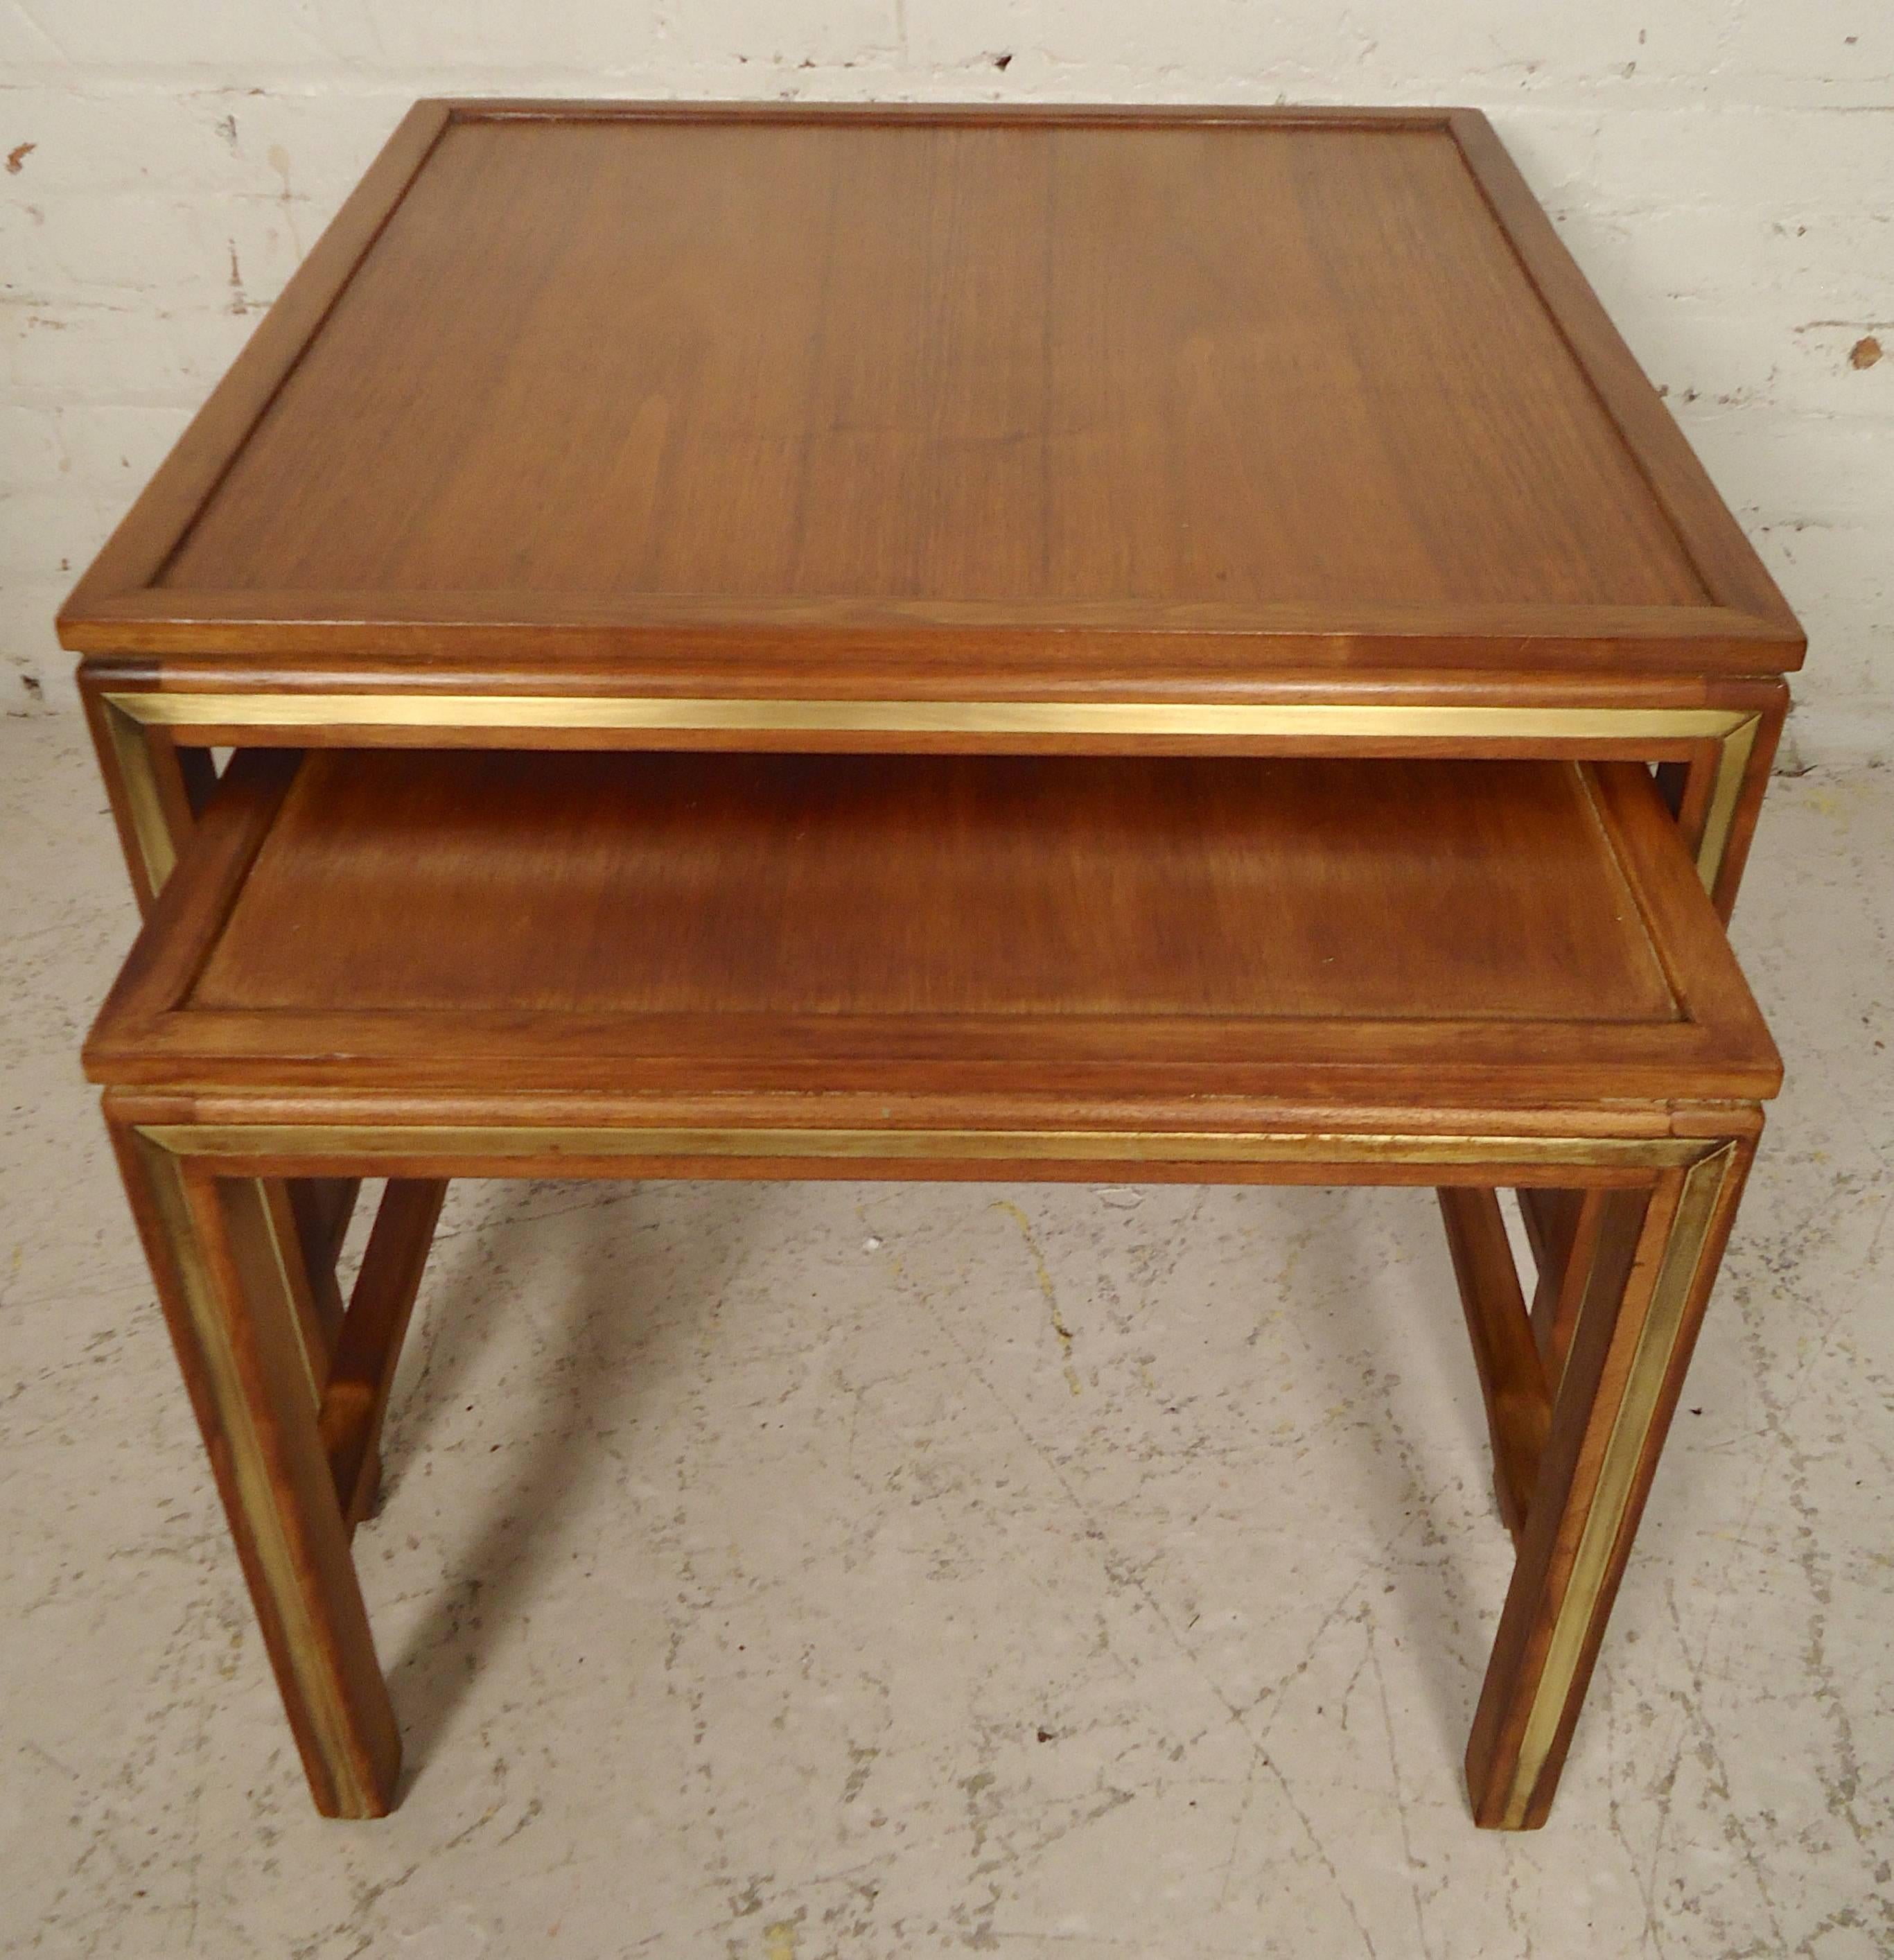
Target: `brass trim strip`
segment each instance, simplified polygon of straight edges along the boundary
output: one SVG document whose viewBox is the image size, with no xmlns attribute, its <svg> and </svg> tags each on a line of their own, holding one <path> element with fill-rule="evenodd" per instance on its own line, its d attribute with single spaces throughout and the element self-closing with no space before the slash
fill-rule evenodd
<svg viewBox="0 0 1894 1960">
<path fill-rule="evenodd" d="M 1503 1828 L 1520 1829 L 1554 1741 L 1605 1585 L 1658 1403 L 1704 1257 L 1710 1227 L 1736 1146 L 1714 1146 L 1687 1169 L 1568 1578 L 1526 1723 L 1503 1820 Z"/>
<path fill-rule="evenodd" d="M 1752 712 L 1711 708 L 1590 708 L 1357 703 L 1280 704 L 622 697 L 336 691 L 317 693 L 129 691 L 106 695 L 106 701 L 136 721 L 165 727 L 207 726 L 531 729 L 879 733 L 1067 734 L 1192 737 L 1286 737 L 1331 733 L 1368 739 L 1490 737 L 1572 740 L 1631 738 L 1725 739 Z"/>
<path fill-rule="evenodd" d="M 721 1157 L 845 1160 L 1147 1162 L 1171 1163 L 1382 1163 L 1440 1165 L 1545 1164 L 1569 1168 L 1687 1168 L 1716 1145 L 1698 1139 L 1429 1135 L 1392 1133 L 782 1128 L 294 1125 L 291 1124 L 143 1125 L 138 1133 L 164 1149 L 196 1157 L 254 1160 L 298 1156 L 372 1160 L 426 1156 L 501 1159 L 528 1156 L 624 1159 Z"/>
<path fill-rule="evenodd" d="M 145 696 L 105 696 L 102 718 L 124 792 L 127 810 L 151 892 L 161 891 L 177 864 L 177 848 L 164 808 L 144 728 L 154 718 L 132 711 L 123 705 L 126 700 L 141 700 Z"/>
<path fill-rule="evenodd" d="M 319 1640 L 303 1609 L 305 1595 L 265 1462 L 252 1408 L 203 1252 L 177 1157 L 141 1131 L 140 1148 L 205 1367 L 242 1510 L 293 1660 L 304 1706 L 317 1730 L 323 1761 L 335 1781 L 340 1815 L 366 1817 L 375 1813 L 374 1799 L 358 1777 L 349 1726 L 325 1666 L 314 1656 Z"/>
<path fill-rule="evenodd" d="M 1720 739 L 1711 794 L 1697 851 L 1696 865 L 1706 890 L 1713 892 L 1727 846 L 1748 765 L 1760 730 L 1761 716 L 1752 713 L 1742 718 Z"/>
<path fill-rule="evenodd" d="M 1141 702 L 785 699 L 431 693 L 425 692 L 208 692 L 127 690 L 103 695 L 107 722 L 154 891 L 165 882 L 177 856 L 138 729 L 221 727 L 333 731 L 409 730 L 778 733 L 904 736 L 1071 736 L 1191 739 L 1339 739 L 1431 743 L 1470 738 L 1504 741 L 1714 740 L 1721 746 L 1696 864 L 1707 889 L 1714 887 L 1761 718 L 1750 709 L 1513 707 L 1431 704 Z"/>
</svg>

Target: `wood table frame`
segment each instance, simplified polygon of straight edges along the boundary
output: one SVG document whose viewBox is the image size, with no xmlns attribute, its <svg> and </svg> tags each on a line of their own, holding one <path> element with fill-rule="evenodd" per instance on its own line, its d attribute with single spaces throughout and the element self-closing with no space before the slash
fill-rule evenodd
<svg viewBox="0 0 1894 1960">
<path fill-rule="evenodd" d="M 1520 1552 L 1466 1753 L 1475 1821 L 1490 1828 L 1534 1828 L 1545 1821 L 1761 1125 L 1754 1106 L 1625 1112 L 1608 1128 L 1596 1112 L 1324 1111 L 1317 1131 L 1304 1112 L 1259 1107 L 1214 1130 L 1181 1131 L 1164 1112 L 1144 1129 L 974 1127 L 970 1121 L 852 1126 L 706 1119 L 705 1112 L 524 1102 L 516 1109 L 270 1105 L 266 1097 L 177 1099 L 110 1091 L 107 1118 L 317 1806 L 329 1816 L 380 1816 L 395 1800 L 400 1745 L 348 1546 L 371 1488 L 379 1421 L 447 1180 L 459 1176 L 1094 1179 L 1133 1166 L 1141 1179 L 1437 1185 L 1459 1249 L 1477 1242 L 1497 1185 L 1585 1191 L 1603 1220 L 1564 1365 L 1549 1370 L 1510 1337 L 1524 1322 L 1498 1288 L 1475 1279 L 1465 1296 L 1499 1446 L 1501 1483 L 1522 1494 Z M 266 1195 L 277 1180 L 370 1175 L 391 1180 L 352 1305 L 336 1334 L 312 1343 L 294 1287 L 272 1250 Z"/>
<path fill-rule="evenodd" d="M 1804 644 L 1801 630 L 1482 116 L 1467 110 L 1206 110 L 498 103 L 416 105 L 63 609 L 62 643 L 83 656 L 79 686 L 135 892 L 149 912 L 215 786 L 211 752 L 221 746 L 466 746 L 1630 757 L 1656 765 L 1687 846 L 1721 916 L 1733 906 Z M 700 597 L 655 600 L 629 612 L 578 597 L 169 589 L 162 575 L 444 137 L 459 123 L 571 119 L 683 125 L 705 117 L 785 124 L 1294 128 L 1445 132 L 1679 544 L 1703 604 L 1330 609 L 1288 603 L 1246 611 L 801 603 L 734 611 Z M 1568 1360 L 1630 1322 L 1595 1303 L 1632 1271 L 1681 1316 L 1660 1367 L 1640 1348 L 1638 1436 L 1660 1435 L 1754 1134 L 1742 1125 L 1708 1143 L 1611 1139 L 1609 1177 L 1578 1135 L 1537 1139 L 1529 1160 L 1434 1150 L 1389 1165 L 1364 1141 L 1332 1159 L 1290 1124 L 1274 1168 L 1312 1182 L 1324 1168 L 1437 1184 L 1488 1403 L 1501 1510 L 1522 1551 L 1501 1647 L 1540 1638 L 1546 1571 L 1565 1555 L 1570 1487 L 1517 1391 L 1537 1366 L 1566 1408 Z M 267 1152 L 115 1102 L 113 1119 L 147 1233 L 168 1240 L 167 1304 L 183 1346 L 202 1341 L 231 1295 L 231 1234 L 268 1247 L 317 1384 L 333 1365 L 355 1399 L 345 1519 L 370 1500 L 380 1408 L 372 1357 L 348 1353 L 350 1324 L 399 1335 L 444 1176 L 493 1160 L 485 1143 L 463 1157 L 374 1148 L 394 1178 L 358 1299 L 381 1305 L 345 1317 L 334 1266 L 361 1165 L 323 1155 L 317 1131 L 273 1133 Z M 1480 1822 L 1518 1825 L 1542 1818 L 1569 1721 L 1524 1731 L 1518 1690 L 1489 1683 L 1469 1761 Z M 298 1726 L 320 1796 L 350 1815 L 385 1803 L 393 1769 L 360 1662 L 366 1624 L 344 1639 L 342 1727 Z M 1518 1188 L 1540 1272 L 1529 1319 L 1490 1188 Z M 1011 1158 L 991 1138 L 973 1150 L 984 1175 L 1085 1176 L 1094 1159 Z M 855 1146 L 762 1160 L 827 1174 L 877 1174 Z M 634 1125 L 609 1156 L 734 1175 L 717 1152 L 641 1157 Z M 918 1146 L 900 1175 L 973 1175 Z M 200 1411 L 223 1375 L 208 1360 L 193 1371 Z M 1597 1595 L 1607 1602 L 1622 1548 L 1608 1549 Z M 1638 1227 L 1625 1223 L 1625 1179 L 1641 1188 Z M 1055 679 L 1042 649 L 1083 652 Z M 570 1168 L 551 1144 L 519 1161 Z M 282 1625 L 272 1647 L 294 1706 Z M 1634 1462 L 1638 1503 L 1655 1444 Z M 309 1528 L 331 1558 L 336 1526 Z M 1210 1158 L 1192 1176 L 1239 1174 Z M 1463 1141 L 1494 1134 L 1469 1115 Z"/>
<path fill-rule="evenodd" d="M 794 1033 L 787 1064 L 719 1024 L 671 1051 L 650 1023 L 487 1011 L 477 986 L 463 1019 L 345 1032 L 352 993 L 321 982 L 314 1006 L 226 993 L 206 979 L 261 867 L 296 857 L 294 841 L 266 855 L 299 780 L 352 781 L 291 751 L 240 756 L 100 1013 L 86 1051 L 317 1805 L 329 1815 L 379 1815 L 394 1802 L 400 1748 L 348 1544 L 374 1495 L 387 1398 L 448 1180 L 457 1176 L 858 1178 L 1431 1185 L 1438 1189 L 1489 1419 L 1502 1510 L 1520 1551 L 1466 1758 L 1475 1821 L 1498 1828 L 1544 1822 L 1690 1352 L 1780 1064 L 1651 783 L 1622 762 L 1550 774 L 1574 785 L 1575 829 L 1606 853 L 1665 989 L 1641 1023 L 1580 1023 L 1575 1045 L 1536 1021 L 1457 1017 L 1394 1042 L 1378 1020 L 1192 1034 L 1172 1064 L 1126 1066 L 1127 1022 L 1086 1038 L 1047 1083 L 998 1087 L 989 1046 L 941 1058 L 939 1031 L 917 1014 L 919 1060 L 826 1059 Z M 1498 1185 L 1540 1194 L 1573 1192 L 1595 1223 L 1573 1309 L 1555 1344 L 1534 1340 L 1498 1211 Z M 282 1246 L 297 1227 L 282 1193 L 342 1188 L 371 1176 L 389 1182 L 348 1306 L 322 1302 Z M 1367 1082 L 1390 1099 L 1371 1108 L 1345 1084 Z M 495 797 L 475 789 L 463 807 L 490 813 Z"/>
</svg>

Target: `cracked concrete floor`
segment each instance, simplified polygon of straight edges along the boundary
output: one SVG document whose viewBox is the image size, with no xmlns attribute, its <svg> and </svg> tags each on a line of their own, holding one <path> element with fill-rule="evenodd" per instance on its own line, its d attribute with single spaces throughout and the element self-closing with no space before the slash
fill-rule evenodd
<svg viewBox="0 0 1894 1960">
<path fill-rule="evenodd" d="M 1531 1838 L 1476 1834 L 1466 1820 L 1459 1758 L 1508 1567 L 1442 1236 L 1424 1193 L 848 1186 L 457 1187 L 397 1392 L 384 1510 L 357 1542 L 411 1764 L 402 1809 L 380 1825 L 325 1825 L 310 1809 L 75 1052 L 132 923 L 88 756 L 65 723 L 5 724 L 8 1229 L 0 1336 L 6 1634 L 0 1683 L 0 1946 L 27 1953 L 454 1956 L 653 1954 L 794 1960 L 970 1950 L 1020 1956 L 1809 1955 L 1834 1960 L 1894 1951 L 1894 1554 L 1886 1504 L 1894 1434 L 1894 1056 L 1888 1053 L 1894 775 L 1814 775 L 1776 785 L 1736 937 L 1790 1062 L 1778 1106 L 1550 1828 Z"/>
</svg>

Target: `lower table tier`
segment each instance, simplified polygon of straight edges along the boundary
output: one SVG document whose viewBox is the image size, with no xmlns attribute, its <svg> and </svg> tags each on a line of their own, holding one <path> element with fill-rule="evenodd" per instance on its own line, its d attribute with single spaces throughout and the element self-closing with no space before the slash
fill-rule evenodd
<svg viewBox="0 0 1894 1960">
<path fill-rule="evenodd" d="M 1466 1755 L 1475 1821 L 1516 1828 L 1545 1818 L 1778 1067 L 1773 1048 L 1648 773 L 1628 764 L 252 752 L 235 759 L 100 1014 L 87 1052 L 317 1804 L 330 1815 L 377 1815 L 394 1801 L 401 1746 L 349 1545 L 375 1494 L 381 1422 L 447 1179 L 458 1176 L 953 1176 L 1436 1183 L 1493 1435 L 1499 1506 L 1520 1553 Z M 1529 1318 L 1494 1188 L 1531 1188 L 1536 1243 L 1561 1237 L 1562 1306 Z M 387 1188 L 345 1309 L 335 1250 L 359 1180 L 383 1176 Z"/>
<path fill-rule="evenodd" d="M 88 1055 L 101 1080 L 245 1086 L 333 1082 L 371 1064 L 380 1087 L 969 1091 L 1377 1096 L 1384 1100 L 1768 1095 L 1777 1085 L 1775 1053 L 1648 773 L 1632 763 L 322 751 L 240 753 L 94 1035 Z"/>
</svg>

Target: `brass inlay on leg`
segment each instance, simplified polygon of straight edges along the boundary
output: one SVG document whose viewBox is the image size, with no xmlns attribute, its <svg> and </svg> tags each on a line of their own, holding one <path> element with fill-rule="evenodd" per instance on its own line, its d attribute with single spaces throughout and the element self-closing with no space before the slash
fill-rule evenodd
<svg viewBox="0 0 1894 1960">
<path fill-rule="evenodd" d="M 1760 716 L 1748 716 L 1721 737 L 1717 755 L 1712 790 L 1696 856 L 1696 865 L 1706 890 L 1713 892 L 1727 851 L 1748 766 L 1760 730 Z"/>
<path fill-rule="evenodd" d="M 1628 1507 L 1650 1426 L 1684 1322 L 1718 1199 L 1736 1146 L 1727 1144 L 1701 1157 L 1686 1172 L 1660 1266 L 1615 1416 L 1577 1551 L 1526 1720 L 1502 1822 L 1504 1828 L 1521 1829 L 1559 1726 Z"/>
<path fill-rule="evenodd" d="M 177 864 L 177 844 L 167 815 L 154 767 L 146 724 L 152 719 L 126 708 L 126 702 L 147 698 L 142 696 L 107 696 L 101 714 L 123 788 L 131 826 L 151 892 L 161 891 Z"/>
</svg>

